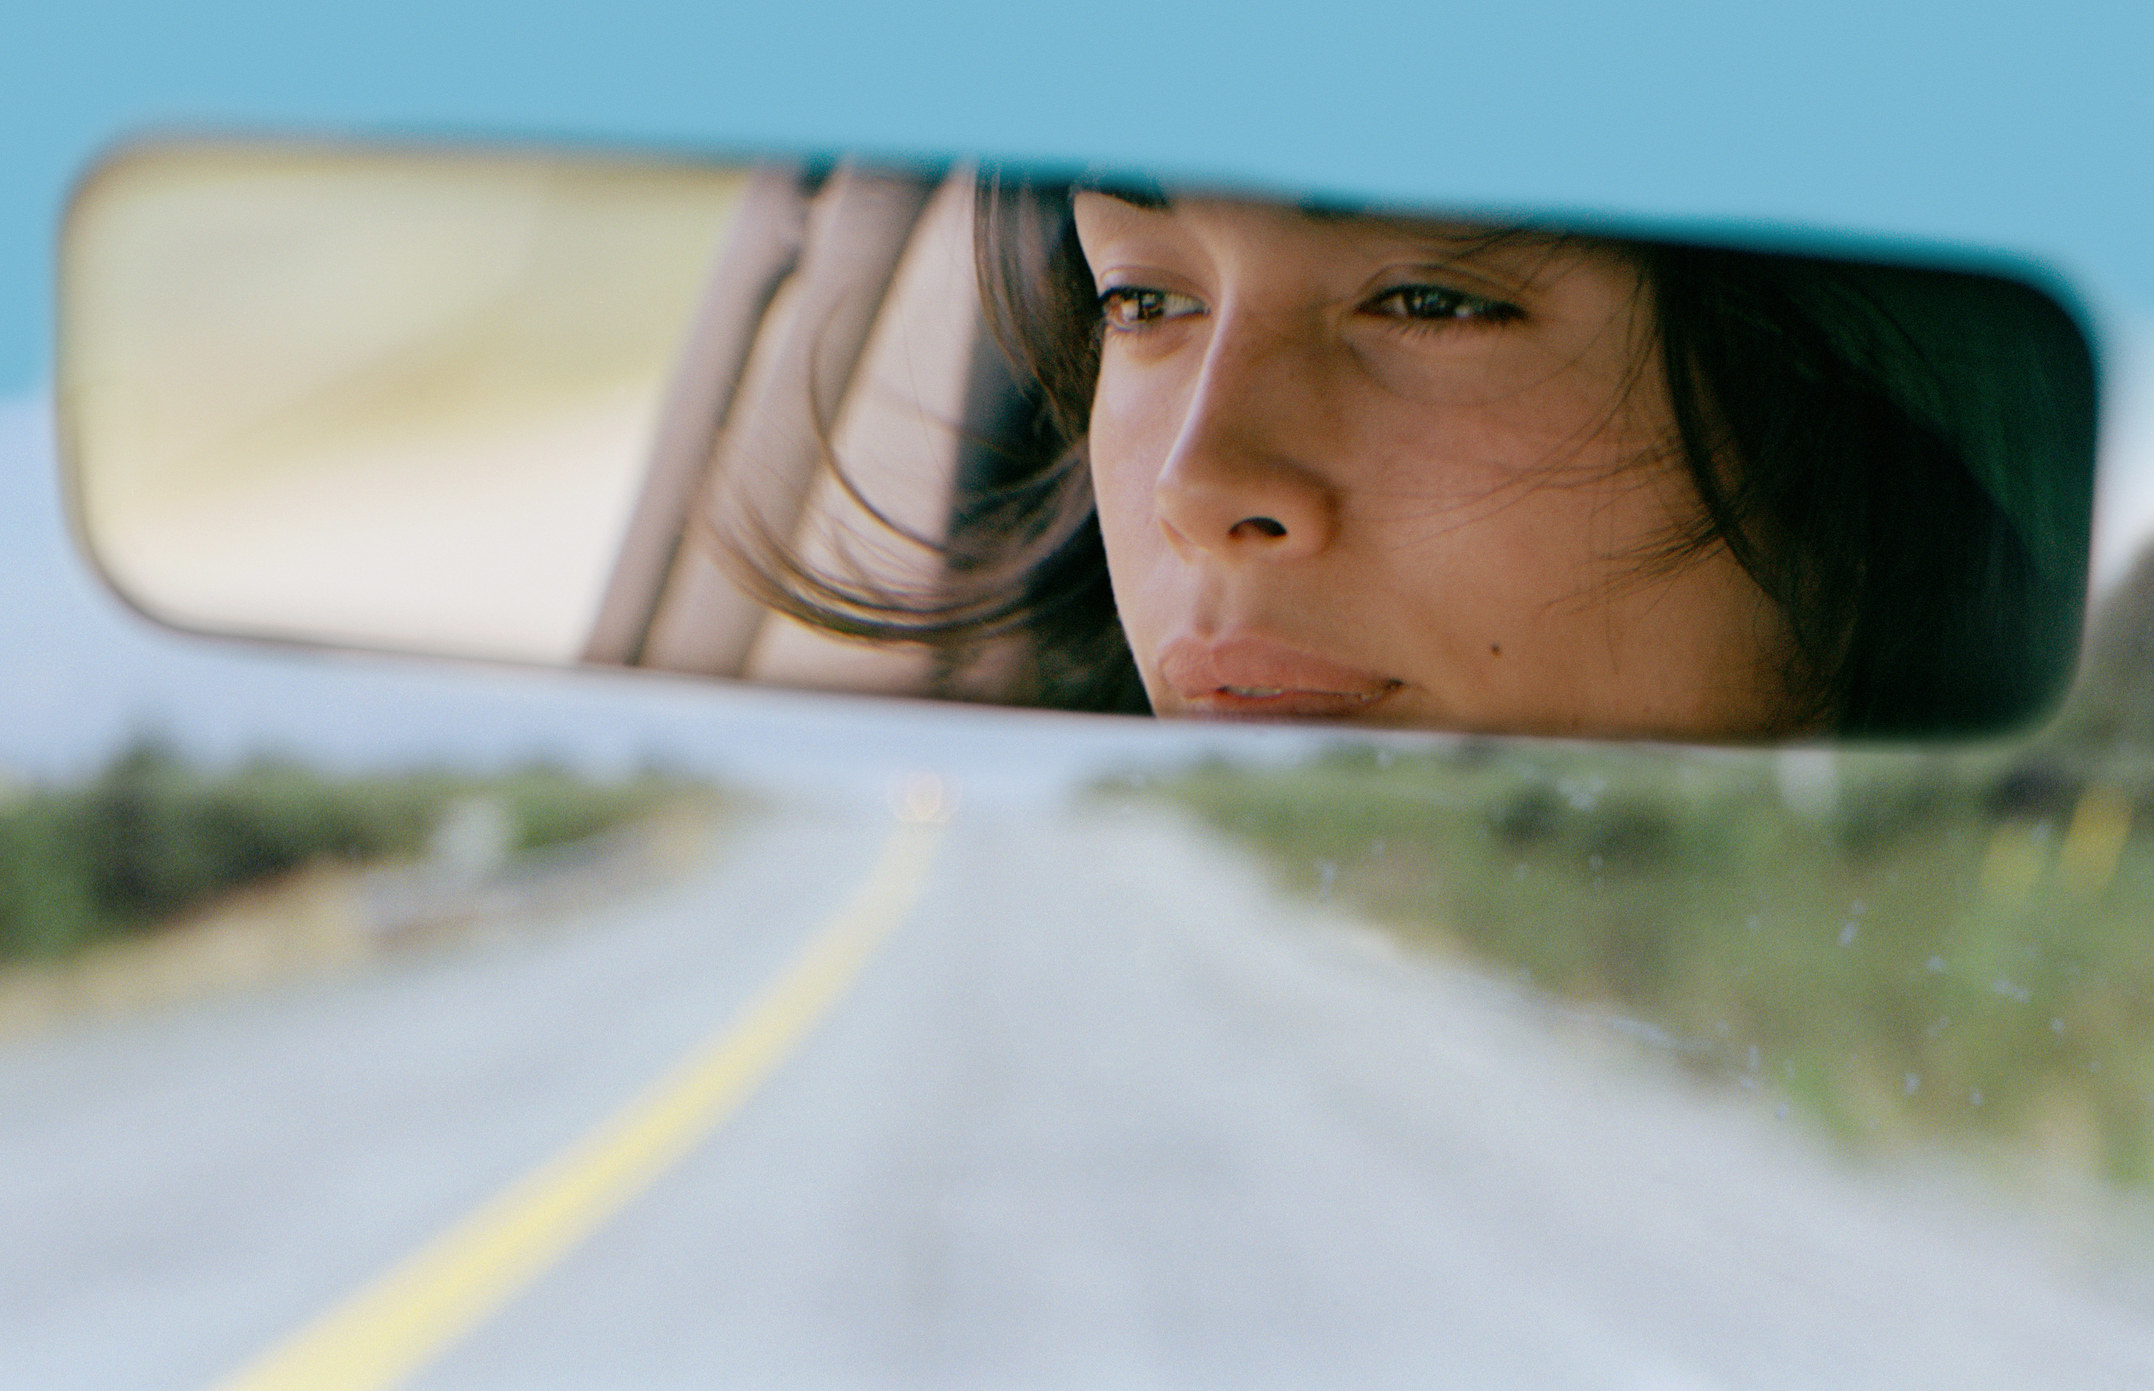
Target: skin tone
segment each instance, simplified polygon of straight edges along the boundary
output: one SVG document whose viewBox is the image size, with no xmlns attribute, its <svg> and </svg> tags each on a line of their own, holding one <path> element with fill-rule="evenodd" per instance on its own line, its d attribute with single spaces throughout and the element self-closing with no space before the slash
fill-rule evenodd
<svg viewBox="0 0 2154 1391">
<path fill-rule="evenodd" d="M 1272 204 L 1178 197 L 1159 207 L 1083 192 L 1075 217 L 1106 320 L 1088 448 L 1116 603 L 1153 707 L 1161 715 L 1318 719 L 1458 730 L 1741 740 L 1789 731 L 1784 628 L 1777 611 L 1722 546 L 1680 553 L 1699 503 L 1671 442 L 1671 414 L 1639 273 L 1616 252 L 1589 244 L 1428 222 L 1315 214 Z"/>
</svg>

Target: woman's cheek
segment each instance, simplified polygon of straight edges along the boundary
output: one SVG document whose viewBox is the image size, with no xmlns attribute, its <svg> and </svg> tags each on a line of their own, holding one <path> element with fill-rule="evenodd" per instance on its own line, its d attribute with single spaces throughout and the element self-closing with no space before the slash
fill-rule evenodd
<svg viewBox="0 0 2154 1391">
<path fill-rule="evenodd" d="M 1111 559 L 1138 527 L 1142 514 L 1148 507 L 1140 508 L 1140 501 L 1150 491 L 1134 474 L 1133 462 L 1127 452 L 1119 447 L 1111 431 L 1103 431 L 1095 427 L 1088 442 L 1088 451 L 1095 503 Z"/>
<path fill-rule="evenodd" d="M 1130 371 L 1110 358 L 1103 366 L 1095 397 L 1088 438 L 1089 459 L 1102 528 L 1109 541 L 1110 555 L 1152 528 L 1158 473 L 1173 441 L 1147 388 L 1147 373 Z"/>
</svg>

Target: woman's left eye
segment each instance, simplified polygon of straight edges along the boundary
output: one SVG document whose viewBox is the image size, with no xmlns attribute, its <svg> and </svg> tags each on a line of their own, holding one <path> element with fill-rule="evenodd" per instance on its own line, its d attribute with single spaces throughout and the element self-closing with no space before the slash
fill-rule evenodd
<svg viewBox="0 0 2154 1391">
<path fill-rule="evenodd" d="M 1387 290 L 1368 302 L 1367 309 L 1383 317 L 1416 322 L 1467 321 L 1504 322 L 1523 317 L 1523 311 L 1512 304 L 1432 284 L 1408 284 Z"/>
<path fill-rule="evenodd" d="M 1128 331 L 1141 329 L 1149 325 L 1202 312 L 1204 306 L 1194 297 L 1176 292 L 1143 286 L 1116 286 L 1102 292 L 1099 301 L 1103 320 L 1110 330 Z"/>
</svg>

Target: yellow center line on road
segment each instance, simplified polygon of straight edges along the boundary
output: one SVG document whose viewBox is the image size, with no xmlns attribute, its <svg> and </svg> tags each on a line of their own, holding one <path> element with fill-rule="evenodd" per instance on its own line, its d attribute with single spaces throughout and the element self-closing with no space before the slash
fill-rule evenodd
<svg viewBox="0 0 2154 1391">
<path fill-rule="evenodd" d="M 788 969 L 756 996 L 736 1019 L 588 1136 L 514 1184 L 398 1266 L 216 1388 L 225 1391 L 380 1391 L 405 1379 L 529 1285 L 731 1116 L 839 998 L 883 938 L 903 919 L 919 895 L 941 833 L 940 817 L 922 816 L 901 821 L 865 882 Z"/>
</svg>

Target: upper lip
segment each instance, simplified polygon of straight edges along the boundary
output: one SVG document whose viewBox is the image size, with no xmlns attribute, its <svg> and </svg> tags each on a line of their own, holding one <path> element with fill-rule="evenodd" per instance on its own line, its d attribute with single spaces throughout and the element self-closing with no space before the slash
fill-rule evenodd
<svg viewBox="0 0 2154 1391">
<path fill-rule="evenodd" d="M 1277 705 L 1281 714 L 1343 715 L 1378 700 L 1403 684 L 1398 680 L 1263 638 L 1241 636 L 1215 639 L 1181 638 L 1162 648 L 1158 667 L 1165 684 L 1186 703 L 1200 707 L 1250 709 L 1268 704 Z"/>
</svg>

